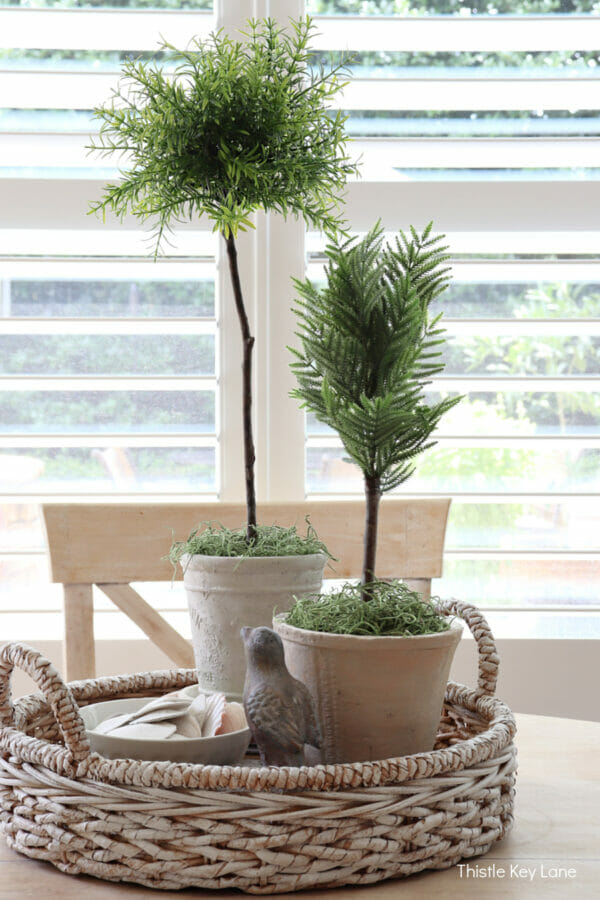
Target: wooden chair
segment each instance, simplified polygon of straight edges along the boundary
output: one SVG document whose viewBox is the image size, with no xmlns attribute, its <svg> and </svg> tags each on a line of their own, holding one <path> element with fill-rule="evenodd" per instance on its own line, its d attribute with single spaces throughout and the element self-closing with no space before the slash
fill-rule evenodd
<svg viewBox="0 0 600 900">
<path fill-rule="evenodd" d="M 64 671 L 68 681 L 95 676 L 92 585 L 96 586 L 144 632 L 178 667 L 193 667 L 194 661 L 190 644 L 174 629 L 131 586 L 130 582 L 172 581 L 172 565 L 163 559 L 174 539 L 184 539 L 202 521 L 213 520 L 229 527 L 239 527 L 245 517 L 245 508 L 238 504 L 213 504 L 46 504 L 42 507 L 46 531 L 52 581 L 64 584 Z M 441 576 L 446 525 L 450 499 L 411 499 L 385 498 L 381 505 L 377 567 L 378 577 L 401 577 L 413 588 L 430 597 L 432 578 Z M 261 504 L 259 512 L 261 522 L 290 525 L 296 523 L 300 531 L 308 514 L 319 536 L 337 559 L 327 577 L 360 577 L 365 504 L 361 501 L 321 501 L 295 504 Z"/>
</svg>

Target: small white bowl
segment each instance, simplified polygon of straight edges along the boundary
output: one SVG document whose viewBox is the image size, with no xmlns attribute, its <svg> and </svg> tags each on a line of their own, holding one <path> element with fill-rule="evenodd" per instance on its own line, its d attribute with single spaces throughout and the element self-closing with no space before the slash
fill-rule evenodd
<svg viewBox="0 0 600 900">
<path fill-rule="evenodd" d="M 133 739 L 95 732 L 94 729 L 103 721 L 114 716 L 132 712 L 147 704 L 151 698 L 145 697 L 106 701 L 81 707 L 80 712 L 92 750 L 110 759 L 123 758 L 194 763 L 208 765 L 236 765 L 242 761 L 250 740 L 250 728 L 204 738 L 182 738 L 166 740 Z"/>
</svg>

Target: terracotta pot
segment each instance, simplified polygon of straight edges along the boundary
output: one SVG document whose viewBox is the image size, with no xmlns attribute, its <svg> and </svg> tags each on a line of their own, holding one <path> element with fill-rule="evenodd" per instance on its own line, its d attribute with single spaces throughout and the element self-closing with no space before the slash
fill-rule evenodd
<svg viewBox="0 0 600 900">
<path fill-rule="evenodd" d="M 462 622 L 457 619 L 452 621 L 449 630 L 437 634 L 409 637 L 392 636 L 374 637 L 330 634 L 304 630 L 285 624 L 284 616 L 275 616 L 273 626 L 283 640 L 287 665 L 291 673 L 306 684 L 315 701 L 323 736 L 322 761 L 328 764 L 383 759 L 432 750 L 439 723 L 451 663 L 462 632 Z"/>
<path fill-rule="evenodd" d="M 198 675 L 198 682 L 202 689 L 223 691 L 231 698 L 241 699 L 245 674 L 245 659 L 240 630 L 242 626 L 270 625 L 274 612 L 289 610 L 295 596 L 308 593 L 318 593 L 321 589 L 326 558 L 323 554 L 312 554 L 304 556 L 251 558 L 217 557 L 198 555 L 182 557 L 181 562 L 191 621 L 193 646 Z"/>
</svg>

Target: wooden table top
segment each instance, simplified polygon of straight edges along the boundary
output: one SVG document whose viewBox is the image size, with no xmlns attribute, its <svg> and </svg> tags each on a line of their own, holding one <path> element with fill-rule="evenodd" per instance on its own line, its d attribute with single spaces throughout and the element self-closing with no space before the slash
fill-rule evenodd
<svg viewBox="0 0 600 900">
<path fill-rule="evenodd" d="M 487 854 L 470 860 L 469 864 L 437 872 L 426 872 L 403 880 L 383 882 L 375 886 L 311 891 L 289 896 L 305 897 L 309 900 L 386 900 L 421 898 L 517 898 L 595 898 L 600 896 L 600 723 L 517 714 L 519 763 L 514 830 Z M 28 900 L 130 900 L 197 897 L 225 900 L 244 897 L 240 892 L 187 890 L 181 891 L 159 891 L 128 885 L 117 885 L 87 877 L 65 875 L 48 864 L 28 859 L 12 851 L 0 836 L 0 899 L 5 900 Z"/>
</svg>

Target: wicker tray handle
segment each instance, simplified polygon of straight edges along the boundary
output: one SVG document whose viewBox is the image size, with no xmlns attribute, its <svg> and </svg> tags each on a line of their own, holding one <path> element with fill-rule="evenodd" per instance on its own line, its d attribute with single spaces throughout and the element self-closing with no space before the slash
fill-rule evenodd
<svg viewBox="0 0 600 900">
<path fill-rule="evenodd" d="M 450 616 L 454 615 L 464 620 L 469 628 L 476 642 L 478 653 L 478 688 L 483 693 L 492 697 L 495 693 L 499 667 L 499 658 L 491 630 L 487 621 L 481 612 L 473 605 L 453 599 L 438 603 L 439 610 L 442 614 Z"/>
<path fill-rule="evenodd" d="M 46 659 L 37 651 L 23 643 L 14 642 L 5 645 L 0 652 L 0 724 L 7 739 L 18 737 L 19 742 L 28 749 L 28 756 L 60 772 L 69 773 L 76 768 L 77 764 L 89 756 L 90 746 L 77 704 L 69 688 L 51 662 Z M 44 695 L 55 715 L 65 746 L 38 739 L 18 730 L 10 690 L 10 679 L 15 666 L 20 668 L 30 676 Z"/>
</svg>

